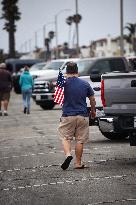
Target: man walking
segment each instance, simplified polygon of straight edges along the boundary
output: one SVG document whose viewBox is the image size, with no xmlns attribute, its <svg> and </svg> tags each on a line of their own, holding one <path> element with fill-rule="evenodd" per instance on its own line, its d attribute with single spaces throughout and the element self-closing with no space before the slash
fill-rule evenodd
<svg viewBox="0 0 136 205">
<path fill-rule="evenodd" d="M 4 116 L 8 116 L 8 111 L 7 113 L 10 96 L 10 92 L 12 87 L 12 78 L 10 72 L 6 70 L 6 65 L 5 63 L 1 63 L 0 66 L 0 116 L 2 116 L 2 105 L 4 109 L 3 115 L 4 113 Z"/>
<path fill-rule="evenodd" d="M 90 101 L 91 111 L 91 117 L 94 118 L 96 117 L 94 92 L 89 83 L 79 78 L 78 77 L 78 68 L 76 63 L 72 62 L 71 62 L 67 64 L 66 71 L 67 78 L 65 83 L 64 86 L 64 103 L 62 107 L 62 116 L 60 120 L 60 124 L 58 129 L 60 137 L 62 140 L 64 151 L 66 158 L 64 162 L 61 166 L 62 169 L 65 170 L 68 168 L 73 157 L 71 153 L 71 142 L 74 136 L 76 141 L 75 150 L 75 157 L 76 155 L 75 164 L 75 168 L 78 169 L 82 169 L 85 167 L 82 163 L 81 158 L 82 160 L 83 149 L 84 143 L 88 141 L 89 135 L 89 115 L 86 102 L 86 97 L 88 97 Z"/>
</svg>

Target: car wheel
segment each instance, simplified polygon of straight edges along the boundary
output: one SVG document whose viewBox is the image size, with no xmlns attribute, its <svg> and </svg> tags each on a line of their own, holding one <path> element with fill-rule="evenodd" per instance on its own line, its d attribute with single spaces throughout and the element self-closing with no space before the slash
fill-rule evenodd
<svg viewBox="0 0 136 205">
<path fill-rule="evenodd" d="M 127 131 L 123 132 L 124 131 L 116 132 L 114 130 L 113 123 L 111 122 L 103 121 L 99 120 L 99 122 L 98 126 L 100 131 L 104 137 L 105 137 L 111 140 L 115 140 L 117 141 L 122 140 L 128 137 L 129 133 Z"/>
<path fill-rule="evenodd" d="M 54 108 L 55 104 L 54 102 L 46 102 L 45 104 L 41 104 L 40 107 L 45 110 L 50 110 Z"/>
<path fill-rule="evenodd" d="M 129 136 L 130 146 L 136 146 L 136 132 L 130 132 Z"/>
<path fill-rule="evenodd" d="M 117 133 L 111 132 L 113 133 L 102 132 L 101 130 L 102 135 L 103 135 L 107 138 L 111 140 L 122 140 L 127 138 L 129 134 L 127 133 Z"/>
</svg>

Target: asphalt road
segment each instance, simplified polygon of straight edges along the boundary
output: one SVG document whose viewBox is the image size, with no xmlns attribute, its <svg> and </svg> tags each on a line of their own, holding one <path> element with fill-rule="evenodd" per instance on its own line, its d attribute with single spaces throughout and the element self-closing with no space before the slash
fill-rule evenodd
<svg viewBox="0 0 136 205">
<path fill-rule="evenodd" d="M 83 159 L 88 168 L 81 170 L 74 170 L 74 159 L 66 171 L 61 170 L 60 166 L 64 159 L 63 150 L 57 132 L 61 111 L 59 106 L 57 106 L 52 110 L 44 111 L 32 101 L 31 115 L 24 115 L 22 111 L 22 101 L 21 96 L 13 93 L 12 94 L 9 106 L 9 116 L 5 116 L 0 117 L 0 205 L 84 205 L 110 204 L 136 205 L 136 147 L 130 147 L 128 140 L 125 140 L 121 142 L 112 142 L 102 136 L 97 127 L 90 127 L 90 136 L 88 144 L 85 145 Z M 74 155 L 74 141 L 73 143 L 73 157 Z"/>
</svg>

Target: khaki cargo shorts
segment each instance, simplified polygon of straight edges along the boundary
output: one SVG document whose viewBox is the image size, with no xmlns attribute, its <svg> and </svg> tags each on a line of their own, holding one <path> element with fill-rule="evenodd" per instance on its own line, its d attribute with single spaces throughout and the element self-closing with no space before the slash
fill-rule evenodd
<svg viewBox="0 0 136 205">
<path fill-rule="evenodd" d="M 4 101 L 5 100 L 9 101 L 10 97 L 10 92 L 6 92 L 0 91 L 0 101 Z"/>
<path fill-rule="evenodd" d="M 78 116 L 71 116 L 65 117 L 61 117 L 59 126 L 58 131 L 61 140 L 62 139 L 73 140 L 73 137 L 75 137 L 76 142 L 80 143 L 84 143 L 88 141 L 89 137 L 89 119 L 90 118 L 77 115 Z"/>
</svg>

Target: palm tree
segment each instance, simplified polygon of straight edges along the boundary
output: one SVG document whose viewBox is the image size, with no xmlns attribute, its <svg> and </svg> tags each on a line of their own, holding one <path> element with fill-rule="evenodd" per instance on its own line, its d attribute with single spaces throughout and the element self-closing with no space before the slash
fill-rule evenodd
<svg viewBox="0 0 136 205">
<path fill-rule="evenodd" d="M 20 18 L 21 13 L 20 13 L 17 5 L 18 1 L 19 0 L 2 0 L 1 5 L 2 3 L 2 16 L 0 18 L 5 20 L 5 24 L 4 25 L 3 30 L 6 30 L 8 32 L 9 36 L 9 57 L 13 57 L 14 59 L 15 55 L 15 34 L 17 26 L 16 26 L 15 22 L 21 19 Z"/>
<path fill-rule="evenodd" d="M 129 31 L 128 35 L 126 35 L 126 40 L 131 44 L 132 44 L 133 49 L 136 54 L 136 44 L 135 46 L 136 42 L 136 23 L 132 24 L 134 23 L 126 23 L 128 24 L 124 27 Z"/>
</svg>

